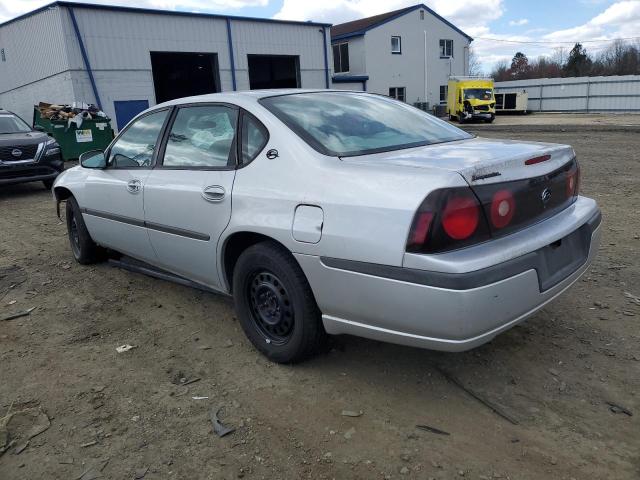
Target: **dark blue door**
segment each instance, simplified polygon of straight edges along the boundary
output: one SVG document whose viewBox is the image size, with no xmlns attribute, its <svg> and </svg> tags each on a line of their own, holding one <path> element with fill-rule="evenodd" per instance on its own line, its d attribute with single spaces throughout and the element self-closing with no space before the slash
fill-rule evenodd
<svg viewBox="0 0 640 480">
<path fill-rule="evenodd" d="M 138 114 L 149 107 L 148 100 L 130 100 L 126 101 L 114 101 L 115 112 L 118 131 L 122 130 L 126 126 L 128 122 Z"/>
</svg>

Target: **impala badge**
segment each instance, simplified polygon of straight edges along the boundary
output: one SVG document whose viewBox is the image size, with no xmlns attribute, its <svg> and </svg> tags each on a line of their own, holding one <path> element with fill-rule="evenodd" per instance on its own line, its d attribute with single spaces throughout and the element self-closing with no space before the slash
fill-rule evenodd
<svg viewBox="0 0 640 480">
<path fill-rule="evenodd" d="M 14 148 L 11 152 L 12 156 L 18 158 L 22 156 L 22 152 L 20 149 L 16 148 Z"/>
<path fill-rule="evenodd" d="M 550 201 L 552 193 L 551 190 L 552 189 L 546 188 L 542 191 L 541 196 L 541 200 L 544 206 L 546 206 L 549 201 Z"/>
</svg>

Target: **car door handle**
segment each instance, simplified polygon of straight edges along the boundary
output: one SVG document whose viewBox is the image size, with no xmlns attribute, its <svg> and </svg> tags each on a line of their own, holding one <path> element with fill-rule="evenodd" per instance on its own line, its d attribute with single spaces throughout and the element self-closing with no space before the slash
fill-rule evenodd
<svg viewBox="0 0 640 480">
<path fill-rule="evenodd" d="M 202 192 L 202 196 L 206 201 L 213 202 L 219 202 L 224 199 L 226 194 L 225 189 L 221 186 L 209 186 L 204 188 Z"/>
<path fill-rule="evenodd" d="M 132 179 L 134 180 L 130 180 L 127 184 L 127 189 L 130 193 L 135 194 L 140 192 L 141 188 L 141 181 L 138 179 Z"/>
</svg>

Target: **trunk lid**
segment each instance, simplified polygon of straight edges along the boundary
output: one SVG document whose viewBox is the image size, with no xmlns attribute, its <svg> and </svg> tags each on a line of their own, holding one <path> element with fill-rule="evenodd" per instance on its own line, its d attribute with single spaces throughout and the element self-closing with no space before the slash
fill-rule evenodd
<svg viewBox="0 0 640 480">
<path fill-rule="evenodd" d="M 575 155 L 571 146 L 546 143 L 478 138 L 469 139 L 402 150 L 350 157 L 341 157 L 345 162 L 386 164 L 416 168 L 438 169 L 459 172 L 471 186 L 505 182 L 540 176 L 550 173 L 568 163 Z M 530 165 L 525 165 L 525 160 L 548 155 L 550 159 Z"/>
</svg>

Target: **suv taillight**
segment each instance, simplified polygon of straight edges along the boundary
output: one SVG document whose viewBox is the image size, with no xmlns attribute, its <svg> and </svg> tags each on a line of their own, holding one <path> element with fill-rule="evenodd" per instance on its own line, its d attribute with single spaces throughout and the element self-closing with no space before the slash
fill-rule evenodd
<svg viewBox="0 0 640 480">
<path fill-rule="evenodd" d="M 469 187 L 460 187 L 437 190 L 428 195 L 419 207 L 412 224 L 407 244 L 407 251 L 414 253 L 433 253 L 451 250 L 483 241 L 489 238 L 489 230 L 486 219 L 481 206 L 473 192 Z"/>
</svg>

